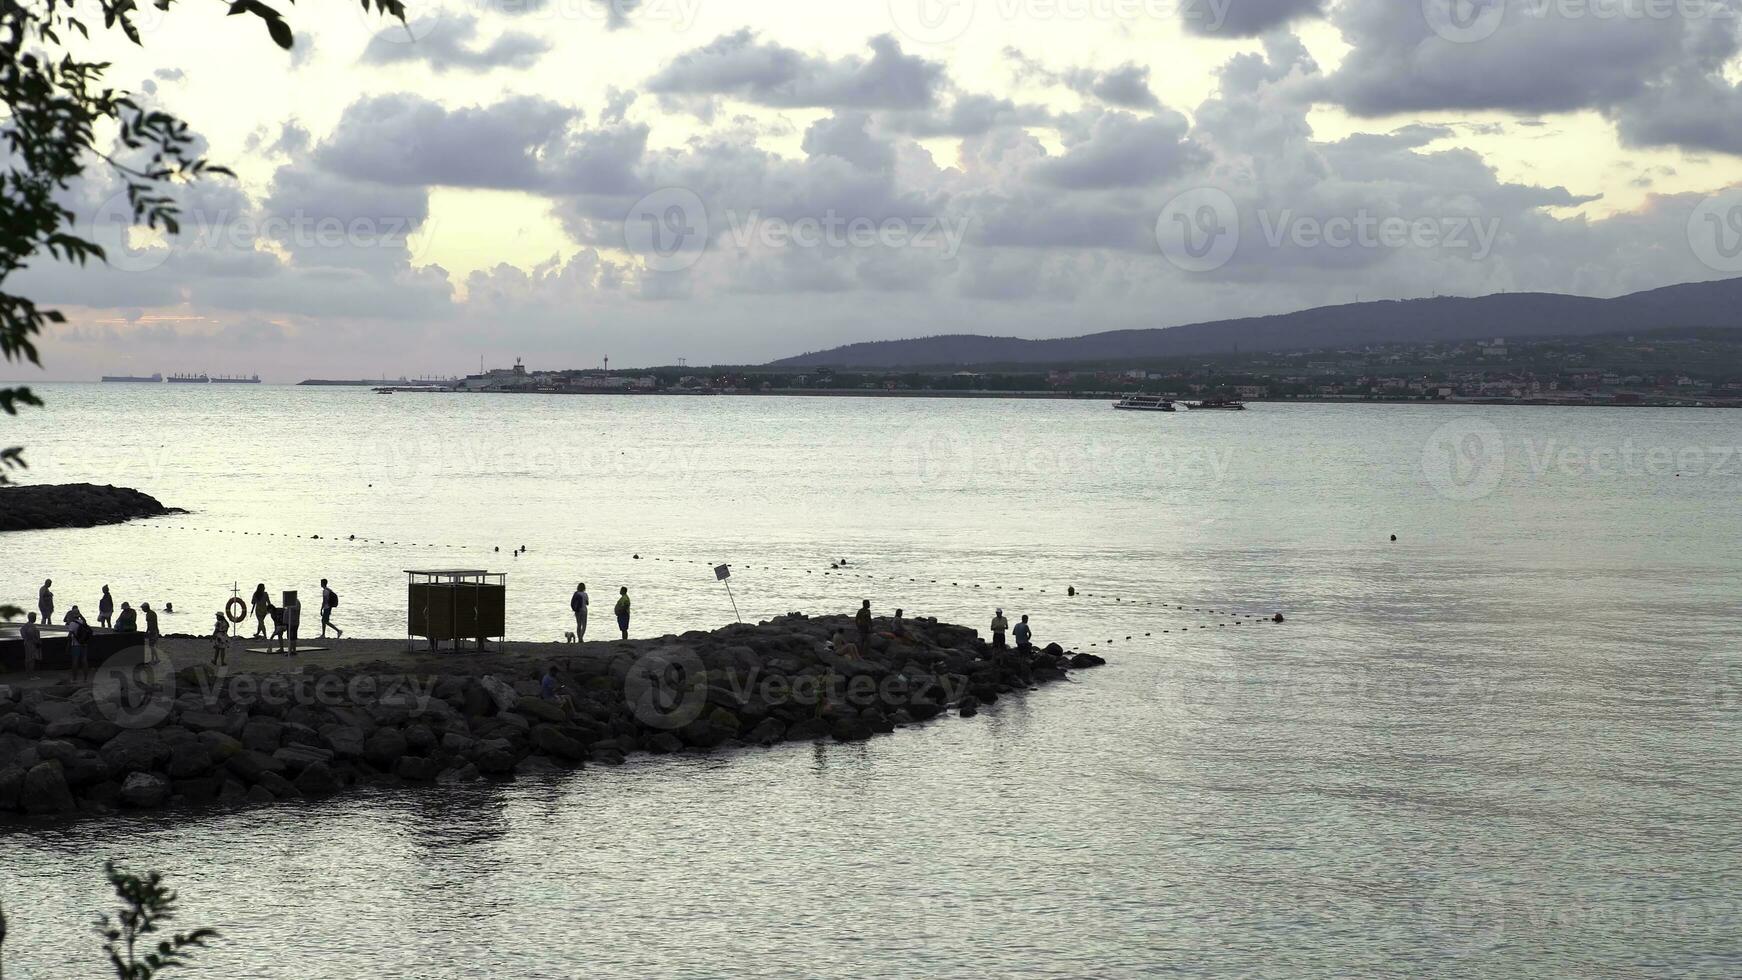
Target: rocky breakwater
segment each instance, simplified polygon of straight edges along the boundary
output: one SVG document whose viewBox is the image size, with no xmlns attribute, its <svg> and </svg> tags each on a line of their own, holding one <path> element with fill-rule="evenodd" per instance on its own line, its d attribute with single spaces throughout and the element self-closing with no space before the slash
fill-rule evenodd
<svg viewBox="0 0 1742 980">
<path fill-rule="evenodd" d="M 137 519 L 186 512 L 176 508 L 168 508 L 151 496 L 134 489 L 90 484 L 65 484 L 61 485 L 25 485 L 0 487 L 0 531 L 38 530 L 64 528 L 84 528 L 121 523 Z"/>
<path fill-rule="evenodd" d="M 0 692 L 0 812 L 46 815 L 224 802 L 246 804 L 324 797 L 360 785 L 425 784 L 511 778 L 595 764 L 613 765 L 636 753 L 707 752 L 812 740 L 858 741 L 951 714 L 969 718 L 1003 697 L 1065 678 L 1070 670 L 1103 665 L 1102 658 L 1049 646 L 1025 656 L 991 649 L 972 629 L 927 620 L 881 621 L 861 657 L 838 657 L 827 644 L 837 629 L 855 635 L 847 617 L 810 618 L 795 614 L 762 623 L 646 640 L 542 648 L 505 654 L 428 656 L 326 671 L 308 664 L 296 673 L 221 673 L 202 666 L 182 670 L 110 663 L 99 671 L 95 686 Z M 554 663 L 559 691 L 554 701 L 540 696 L 540 676 Z"/>
</svg>

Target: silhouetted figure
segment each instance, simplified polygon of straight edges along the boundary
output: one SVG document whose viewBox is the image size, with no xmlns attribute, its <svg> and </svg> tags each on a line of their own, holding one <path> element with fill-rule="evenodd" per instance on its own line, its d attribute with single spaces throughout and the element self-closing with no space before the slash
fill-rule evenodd
<svg viewBox="0 0 1742 980">
<path fill-rule="evenodd" d="M 615 605 L 615 614 L 623 639 L 627 640 L 631 610 L 631 601 L 626 587 L 620 587 L 620 596 Z"/>
<path fill-rule="evenodd" d="M 990 626 L 993 637 L 993 648 L 1002 649 L 1006 647 L 1006 635 L 1009 625 L 1001 608 L 996 610 Z"/>
<path fill-rule="evenodd" d="M 321 580 L 322 597 L 320 611 L 321 638 L 325 640 L 328 627 L 335 631 L 335 638 L 342 638 L 344 631 L 331 621 L 332 612 L 340 603 L 335 591 L 330 588 L 326 579 Z"/>
<path fill-rule="evenodd" d="M 575 617 L 576 627 L 576 643 L 583 643 L 586 633 L 590 599 L 584 582 L 579 582 L 575 592 L 571 598 L 571 609 Z"/>
<path fill-rule="evenodd" d="M 213 651 L 212 666 L 227 666 L 227 654 L 229 642 L 229 625 L 223 612 L 219 611 L 215 615 L 215 620 L 211 638 Z"/>
<path fill-rule="evenodd" d="M 145 643 L 147 654 L 146 664 L 155 664 L 159 662 L 156 645 L 161 636 L 157 611 L 153 610 L 148 602 L 142 602 L 140 609 L 144 613 L 146 622 L 145 637 Z"/>
<path fill-rule="evenodd" d="M 39 591 L 39 613 L 44 624 L 51 624 L 54 610 L 54 596 L 51 590 L 52 580 L 46 580 Z"/>
<path fill-rule="evenodd" d="M 1018 650 L 1026 654 L 1030 652 L 1032 647 L 1032 630 L 1029 624 L 1029 616 L 1025 614 L 1021 616 L 1020 620 L 1013 631 Z"/>
<path fill-rule="evenodd" d="M 103 584 L 98 608 L 99 616 L 99 626 L 111 629 L 114 612 L 114 601 L 110 592 L 109 586 Z"/>
<path fill-rule="evenodd" d="M 38 613 L 29 613 L 26 622 L 20 629 L 20 634 L 24 647 L 24 671 L 33 675 L 41 661 L 41 633 L 37 623 Z"/>
<path fill-rule="evenodd" d="M 869 651 L 869 645 L 873 622 L 869 599 L 865 599 L 855 615 L 854 619 L 859 637 L 859 645 L 862 650 Z"/>
<path fill-rule="evenodd" d="M 95 634 L 81 614 L 70 621 L 69 644 L 71 655 L 71 679 L 76 682 L 83 675 L 87 677 L 91 674 L 89 662 L 89 648 Z M 76 606 L 68 616 L 78 612 Z"/>
<path fill-rule="evenodd" d="M 256 638 L 265 637 L 267 633 L 265 626 L 271 605 L 268 592 L 264 584 L 260 582 L 252 595 L 250 602 L 251 609 L 257 620 L 257 627 Z"/>
<path fill-rule="evenodd" d="M 122 602 L 119 614 L 114 623 L 114 630 L 119 633 L 132 633 L 138 631 L 137 622 L 137 614 L 128 602 Z"/>
</svg>

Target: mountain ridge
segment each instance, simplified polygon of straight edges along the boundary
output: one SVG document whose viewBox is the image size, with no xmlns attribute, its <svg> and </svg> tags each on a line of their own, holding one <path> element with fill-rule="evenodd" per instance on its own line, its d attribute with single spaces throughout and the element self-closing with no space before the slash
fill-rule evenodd
<svg viewBox="0 0 1742 980">
<path fill-rule="evenodd" d="M 1313 308 L 1288 313 L 1200 322 L 1171 327 L 1124 329 L 1049 340 L 950 333 L 911 339 L 861 342 L 776 360 L 766 366 L 868 368 L 967 366 L 986 364 L 1059 364 L 1147 359 L 1186 355 L 1298 350 L 1340 346 L 1482 339 L 1596 335 L 1669 328 L 1742 327 L 1742 277 L 1671 285 L 1605 299 L 1552 293 L 1500 293 L 1477 297 L 1439 297 L 1405 300 L 1381 300 Z"/>
</svg>

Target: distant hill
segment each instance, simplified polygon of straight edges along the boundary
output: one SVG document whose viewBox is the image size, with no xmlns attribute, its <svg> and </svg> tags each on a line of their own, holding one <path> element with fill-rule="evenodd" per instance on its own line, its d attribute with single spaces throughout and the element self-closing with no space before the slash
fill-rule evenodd
<svg viewBox="0 0 1742 980">
<path fill-rule="evenodd" d="M 1606 300 L 1547 293 L 1511 293 L 1472 298 L 1445 297 L 1398 301 L 1377 301 L 1311 309 L 1293 313 L 1207 322 L 1166 328 L 1112 331 L 1070 338 L 1038 340 L 959 334 L 904 340 L 859 343 L 771 362 L 774 367 L 882 368 L 1004 364 L 1060 364 L 1132 360 L 1196 354 L 1277 351 L 1469 339 L 1591 335 L 1683 327 L 1742 328 L 1742 278 L 1670 286 Z"/>
</svg>

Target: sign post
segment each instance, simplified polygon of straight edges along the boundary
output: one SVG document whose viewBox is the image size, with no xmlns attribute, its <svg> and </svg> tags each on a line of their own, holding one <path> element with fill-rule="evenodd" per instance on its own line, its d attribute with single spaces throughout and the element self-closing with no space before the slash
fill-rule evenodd
<svg viewBox="0 0 1742 980">
<path fill-rule="evenodd" d="M 724 583 L 734 610 L 734 615 L 738 622 L 743 623 L 735 603 L 735 599 L 732 595 L 729 582 L 730 569 L 728 564 L 723 564 L 713 567 L 717 580 Z"/>
</svg>

